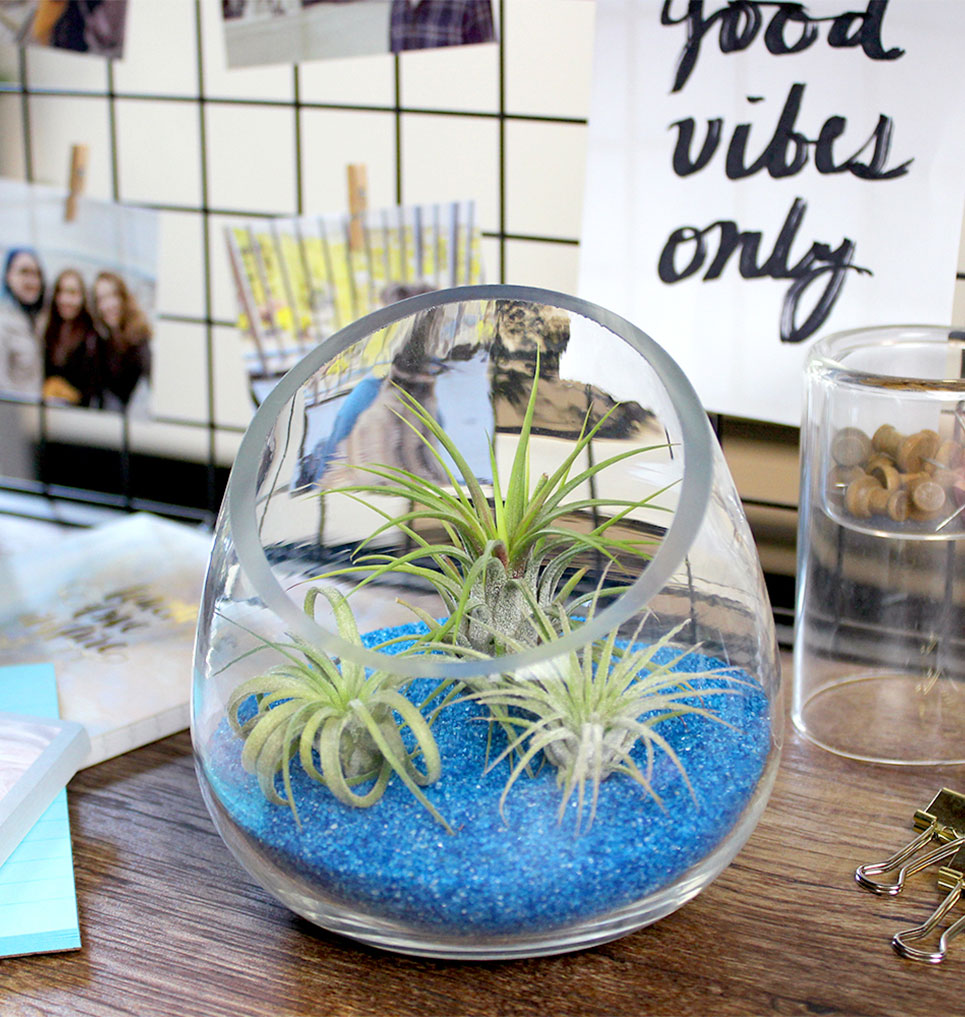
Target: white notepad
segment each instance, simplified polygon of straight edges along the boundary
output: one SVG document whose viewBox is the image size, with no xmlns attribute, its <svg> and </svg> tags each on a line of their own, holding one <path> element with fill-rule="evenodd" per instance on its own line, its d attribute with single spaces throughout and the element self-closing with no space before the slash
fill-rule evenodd
<svg viewBox="0 0 965 1017">
<path fill-rule="evenodd" d="M 62 786 L 47 808 L 0 867 L 0 956 L 78 949 L 81 945 L 78 919 L 66 790 Z M 52 664 L 29 664 L 0 668 L 0 710 L 29 714 L 37 717 L 58 718 L 56 674 Z M 82 739 L 79 749 L 87 751 Z"/>
<path fill-rule="evenodd" d="M 85 729 L 78 723 L 45 717 L 0 711 L 0 867 L 39 819 L 77 770 L 89 751 L 89 741 Z"/>
</svg>

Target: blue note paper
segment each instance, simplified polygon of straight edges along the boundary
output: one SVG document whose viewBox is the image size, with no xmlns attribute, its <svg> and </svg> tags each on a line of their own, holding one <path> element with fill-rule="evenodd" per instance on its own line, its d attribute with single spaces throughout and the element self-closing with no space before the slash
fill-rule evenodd
<svg viewBox="0 0 965 1017">
<path fill-rule="evenodd" d="M 77 908 L 66 789 L 64 788 L 0 868 L 0 956 L 5 956 L 76 949 L 81 946 Z M 0 710 L 54 718 L 59 716 L 55 669 L 51 663 L 0 667 Z"/>
</svg>

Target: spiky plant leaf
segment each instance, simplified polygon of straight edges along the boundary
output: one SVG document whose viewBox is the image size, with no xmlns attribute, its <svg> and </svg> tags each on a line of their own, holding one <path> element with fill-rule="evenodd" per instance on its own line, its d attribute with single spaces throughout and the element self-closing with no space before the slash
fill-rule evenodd
<svg viewBox="0 0 965 1017">
<path fill-rule="evenodd" d="M 401 692 L 406 680 L 387 668 L 367 672 L 363 666 L 346 659 L 336 660 L 296 636 L 291 643 L 265 642 L 263 647 L 283 657 L 281 662 L 240 684 L 228 698 L 227 715 L 234 732 L 245 741 L 241 757 L 242 766 L 257 777 L 260 789 L 270 803 L 289 805 L 297 822 L 299 818 L 292 791 L 290 765 L 295 759 L 309 778 L 323 784 L 344 804 L 367 808 L 379 800 L 394 773 L 425 809 L 451 833 L 452 829 L 420 788 L 435 782 L 441 774 L 441 759 L 431 728 L 419 709 Z M 340 637 L 356 645 L 362 645 L 355 618 L 345 597 L 334 589 L 311 587 L 305 599 L 305 611 L 313 618 L 316 599 L 322 594 L 330 604 Z M 257 705 L 253 715 L 242 721 L 252 697 Z M 361 794 L 353 788 L 374 779 L 373 786 Z M 408 750 L 402 734 L 408 731 L 414 748 Z M 275 780 L 281 774 L 285 795 L 279 793 Z"/>
<path fill-rule="evenodd" d="M 511 789 L 523 774 L 531 771 L 541 756 L 555 767 L 562 794 L 558 817 L 561 822 L 571 800 L 576 796 L 576 833 L 580 831 L 589 792 L 588 827 L 595 819 L 601 783 L 614 772 L 631 778 L 660 803 L 659 794 L 651 783 L 656 752 L 664 752 L 693 793 L 686 770 L 671 744 L 656 728 L 667 719 L 689 715 L 726 724 L 714 711 L 694 701 L 700 699 L 691 682 L 696 679 L 725 676 L 724 669 L 681 672 L 680 665 L 696 648 L 687 648 L 668 661 L 662 659 L 685 622 L 648 646 L 637 645 L 642 622 L 625 648 L 617 644 L 616 632 L 543 665 L 546 674 L 504 675 L 488 688 L 471 690 L 466 697 L 487 706 L 504 729 L 511 731 L 506 748 L 490 763 L 490 769 L 509 757 L 514 757 L 500 800 L 501 813 Z M 728 676 L 726 687 L 714 687 L 712 695 L 735 693 L 741 682 Z M 532 606 L 542 625 L 552 629 L 555 625 L 536 601 Z M 566 613 L 559 609 L 556 624 L 566 633 L 571 625 Z M 647 765 L 642 770 L 632 755 L 642 745 Z M 598 603 L 595 598 L 588 609 L 591 617 Z"/>
<path fill-rule="evenodd" d="M 613 408 L 591 427 L 589 410 L 577 438 L 557 469 L 531 484 L 531 440 L 539 377 L 538 362 L 508 478 L 500 475 L 492 438 L 489 451 L 492 470 L 492 498 L 487 494 L 451 437 L 419 400 L 400 388 L 397 393 L 407 412 L 396 416 L 427 448 L 449 483 L 445 487 L 400 467 L 381 464 L 355 465 L 354 470 L 371 475 L 373 482 L 336 486 L 322 496 L 343 495 L 362 501 L 385 520 L 355 550 L 353 564 L 327 572 L 318 579 L 355 574 L 360 577 L 356 591 L 393 572 L 431 583 L 446 606 L 448 620 L 430 630 L 429 641 L 467 646 L 490 655 L 503 654 L 510 645 L 532 646 L 541 638 L 530 604 L 530 593 L 549 616 L 552 604 L 565 602 L 581 579 L 577 559 L 589 551 L 617 564 L 622 559 L 645 560 L 653 550 L 654 539 L 615 537 L 613 528 L 639 506 L 654 505 L 662 490 L 641 500 L 589 497 L 569 497 L 600 473 L 628 459 L 665 446 L 644 446 L 623 451 L 574 474 L 575 465 L 617 407 Z M 397 530 L 410 541 L 411 548 L 401 553 L 368 550 L 388 530 Z M 613 513 L 585 532 L 560 526 L 565 516 Z M 402 498 L 412 507 L 397 515 L 380 508 L 378 498 Z M 413 524 L 436 523 L 444 535 L 429 542 Z M 459 479 L 451 471 L 448 462 L 455 464 Z"/>
</svg>

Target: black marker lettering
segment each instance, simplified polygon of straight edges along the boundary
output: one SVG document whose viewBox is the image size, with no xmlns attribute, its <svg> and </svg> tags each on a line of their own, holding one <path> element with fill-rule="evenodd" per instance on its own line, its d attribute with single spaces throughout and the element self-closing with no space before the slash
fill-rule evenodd
<svg viewBox="0 0 965 1017">
<path fill-rule="evenodd" d="M 686 40 L 679 56 L 671 91 L 676 92 L 682 89 L 695 69 L 704 38 L 714 25 L 719 23 L 718 44 L 721 53 L 727 54 L 748 49 L 759 34 L 763 19 L 762 8 L 774 8 L 763 35 L 765 48 L 775 56 L 793 55 L 809 49 L 818 37 L 818 24 L 830 21 L 826 42 L 833 48 L 850 48 L 860 46 L 865 56 L 874 61 L 895 61 L 905 53 L 899 46 L 886 49 L 882 41 L 882 28 L 888 0 L 869 0 L 864 11 L 847 11 L 832 17 L 812 17 L 802 3 L 781 0 L 734 0 L 705 17 L 703 0 L 688 0 L 686 13 L 676 18 L 671 14 L 675 0 L 664 0 L 661 12 L 661 26 L 686 25 Z M 786 36 L 790 21 L 800 26 L 799 34 L 790 43 Z"/>
<path fill-rule="evenodd" d="M 707 237 L 715 231 L 719 234 L 716 254 L 703 277 L 704 283 L 719 278 L 734 252 L 740 248 L 738 270 L 743 279 L 765 278 L 792 280 L 784 299 L 780 321 L 780 338 L 782 342 L 796 343 L 808 338 L 827 320 L 841 292 L 848 270 L 870 275 L 869 269 L 852 264 L 856 244 L 846 237 L 834 250 L 826 243 L 815 241 L 805 255 L 793 266 L 788 266 L 788 258 L 807 209 L 804 199 L 795 198 L 768 258 L 762 263 L 758 262 L 762 237 L 761 231 L 740 231 L 732 220 L 719 220 L 702 229 L 691 226 L 680 227 L 670 234 L 658 259 L 658 276 L 665 284 L 673 284 L 701 272 L 707 257 Z M 799 304 L 811 286 L 825 275 L 829 276 L 827 283 L 803 323 L 797 324 Z M 692 252 L 688 263 L 679 269 L 676 264 L 676 252 L 689 247 Z"/>
<path fill-rule="evenodd" d="M 847 118 L 837 115 L 830 116 L 821 127 L 816 140 L 811 139 L 796 128 L 806 85 L 795 82 L 791 87 L 770 139 L 757 158 L 749 163 L 747 151 L 753 126 L 750 122 L 737 124 L 732 134 L 725 158 L 725 174 L 731 180 L 743 179 L 765 170 L 774 179 L 798 174 L 807 163 L 813 148 L 815 170 L 821 174 L 850 173 L 863 181 L 889 180 L 905 175 L 914 159 L 908 159 L 896 166 L 888 168 L 894 129 L 892 119 L 882 114 L 870 136 L 849 158 L 836 163 L 834 155 L 835 144 L 847 130 Z M 677 176 L 684 177 L 702 170 L 710 163 L 719 147 L 723 131 L 722 118 L 708 119 L 706 133 L 699 153 L 694 157 L 692 150 L 697 125 L 692 117 L 671 123 L 677 132 L 672 159 L 672 169 Z M 863 161 L 862 154 L 873 145 L 871 158 Z M 753 103 L 757 97 L 748 97 Z"/>
</svg>

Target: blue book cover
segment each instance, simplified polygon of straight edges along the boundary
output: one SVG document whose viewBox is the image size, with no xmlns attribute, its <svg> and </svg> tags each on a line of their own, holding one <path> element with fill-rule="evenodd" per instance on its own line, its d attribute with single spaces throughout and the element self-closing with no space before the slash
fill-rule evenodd
<svg viewBox="0 0 965 1017">
<path fill-rule="evenodd" d="M 0 956 L 6 956 L 76 949 L 81 946 L 77 907 L 66 789 L 62 788 L 0 868 Z M 55 670 L 52 664 L 28 664 L 0 668 L 0 710 L 51 718 L 58 718 L 58 702 Z"/>
</svg>

